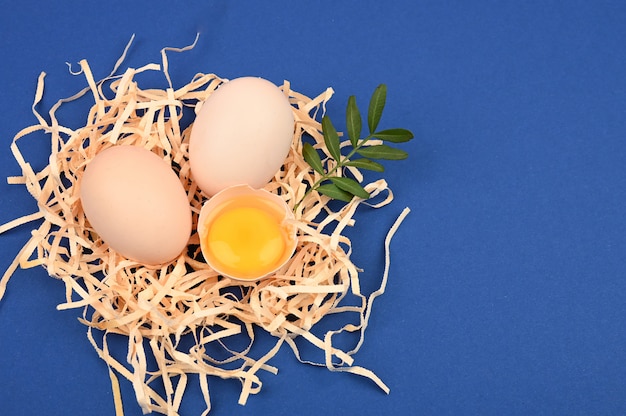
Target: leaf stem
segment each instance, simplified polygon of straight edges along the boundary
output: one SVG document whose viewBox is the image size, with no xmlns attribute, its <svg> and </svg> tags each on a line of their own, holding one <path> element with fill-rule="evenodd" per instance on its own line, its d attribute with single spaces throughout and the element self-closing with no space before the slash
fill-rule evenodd
<svg viewBox="0 0 626 416">
<path fill-rule="evenodd" d="M 312 192 L 316 190 L 322 183 L 330 179 L 335 173 L 339 169 L 345 167 L 345 163 L 349 162 L 351 157 L 355 155 L 369 140 L 376 136 L 374 132 L 366 137 L 358 141 L 357 146 L 352 149 L 347 155 L 343 156 L 338 160 L 336 165 L 330 170 L 321 176 L 318 180 L 313 183 L 298 202 L 294 205 L 294 210 L 295 212 L 305 198 Z"/>
</svg>

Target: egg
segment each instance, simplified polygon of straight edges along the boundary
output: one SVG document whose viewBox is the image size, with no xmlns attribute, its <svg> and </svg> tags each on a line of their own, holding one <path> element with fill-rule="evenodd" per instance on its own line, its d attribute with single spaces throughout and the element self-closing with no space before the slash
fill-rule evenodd
<svg viewBox="0 0 626 416">
<path fill-rule="evenodd" d="M 224 189 L 202 205 L 198 223 L 198 232 L 202 254 L 211 268 L 225 276 L 240 280 L 256 280 L 272 274 L 286 264 L 294 253 L 297 243 L 293 212 L 280 197 L 264 190 L 255 190 L 245 184 Z"/>
<path fill-rule="evenodd" d="M 97 154 L 87 165 L 80 181 L 80 200 L 87 220 L 104 242 L 121 255 L 147 265 L 155 265 L 165 263 L 177 257 L 185 248 L 191 233 L 192 223 L 191 209 L 184 189 L 178 177 L 169 164 L 155 154 L 141 147 L 129 145 L 118 145 L 106 149 Z"/>
<path fill-rule="evenodd" d="M 203 102 L 192 127 L 189 144 L 189 161 L 192 176 L 200 189 L 210 196 L 230 186 L 242 184 L 247 184 L 254 188 L 260 188 L 267 184 L 281 167 L 289 151 L 293 138 L 295 123 L 292 107 L 284 93 L 270 81 L 255 77 L 241 77 L 224 83 Z"/>
</svg>

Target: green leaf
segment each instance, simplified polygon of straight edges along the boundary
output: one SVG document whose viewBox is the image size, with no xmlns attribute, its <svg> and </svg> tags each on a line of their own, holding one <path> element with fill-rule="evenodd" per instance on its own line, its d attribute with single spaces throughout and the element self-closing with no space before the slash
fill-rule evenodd
<svg viewBox="0 0 626 416">
<path fill-rule="evenodd" d="M 381 164 L 365 158 L 359 158 L 361 159 L 350 160 L 343 165 L 355 167 L 361 169 L 365 169 L 378 172 L 383 172 L 385 168 Z"/>
<path fill-rule="evenodd" d="M 368 115 L 368 125 L 370 134 L 372 134 L 376 129 L 381 118 L 384 107 L 385 106 L 387 89 L 385 84 L 380 84 L 375 90 L 372 96 L 369 104 Z"/>
<path fill-rule="evenodd" d="M 321 194 L 328 196 L 333 199 L 340 200 L 346 202 L 350 202 L 354 195 L 341 189 L 334 184 L 330 183 L 331 184 L 325 184 L 318 187 L 317 191 Z"/>
<path fill-rule="evenodd" d="M 375 159 L 398 160 L 406 159 L 408 157 L 408 153 L 402 150 L 388 146 L 383 144 L 384 145 L 377 145 L 364 147 L 358 150 L 357 153 L 364 157 L 369 158 Z"/>
<path fill-rule="evenodd" d="M 356 147 L 361 134 L 362 126 L 362 122 L 360 113 L 356 103 L 356 99 L 355 96 L 350 96 L 348 100 L 346 115 L 346 121 L 347 131 L 350 142 L 353 147 Z"/>
<path fill-rule="evenodd" d="M 320 157 L 318 153 L 309 142 L 304 143 L 302 151 L 303 152 L 303 156 L 306 162 L 317 172 L 324 175 L 324 168 Z"/>
<path fill-rule="evenodd" d="M 406 129 L 394 128 L 377 132 L 372 134 L 372 136 L 382 140 L 395 143 L 399 143 L 406 142 L 414 138 L 414 136 L 412 132 Z"/>
<path fill-rule="evenodd" d="M 338 134 L 329 117 L 325 115 L 322 120 L 322 126 L 324 141 L 327 148 L 332 158 L 337 161 L 341 160 L 340 144 L 340 140 Z"/>
<path fill-rule="evenodd" d="M 347 192 L 351 194 L 364 199 L 368 199 L 371 195 L 355 180 L 350 178 L 344 177 L 331 177 L 330 179 L 332 183 L 342 190 Z"/>
</svg>

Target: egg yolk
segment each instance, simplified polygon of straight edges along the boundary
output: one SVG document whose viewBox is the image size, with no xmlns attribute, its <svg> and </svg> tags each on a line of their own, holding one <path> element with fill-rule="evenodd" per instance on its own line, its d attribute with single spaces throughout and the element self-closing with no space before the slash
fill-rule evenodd
<svg viewBox="0 0 626 416">
<path fill-rule="evenodd" d="M 271 205 L 261 200 L 244 198 L 241 200 L 228 203 L 216 214 L 209 226 L 206 241 L 211 261 L 222 273 L 242 278 L 257 278 L 273 271 L 278 267 L 284 259 L 287 246 L 286 241 L 286 234 L 283 229 L 281 213 L 276 211 Z"/>
</svg>

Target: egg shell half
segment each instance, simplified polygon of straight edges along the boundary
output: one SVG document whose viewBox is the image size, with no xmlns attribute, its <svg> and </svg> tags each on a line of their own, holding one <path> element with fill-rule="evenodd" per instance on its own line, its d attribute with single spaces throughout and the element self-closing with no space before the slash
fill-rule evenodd
<svg viewBox="0 0 626 416">
<path fill-rule="evenodd" d="M 120 145 L 108 148 L 97 154 L 86 167 L 80 182 L 80 199 L 87 219 L 102 240 L 121 255 L 147 265 L 155 265 L 171 261 L 184 250 L 190 237 L 192 225 L 191 210 L 186 193 L 178 177 L 167 162 L 148 150 L 141 147 L 129 145 Z"/>
<path fill-rule="evenodd" d="M 267 184 L 281 167 L 289 151 L 293 138 L 295 123 L 292 107 L 284 93 L 270 81 L 255 77 L 244 77 L 234 79 L 223 84 L 206 99 L 198 113 L 192 127 L 189 146 L 189 159 L 192 176 L 202 191 L 211 196 L 228 187 L 241 184 L 246 184 L 254 188 L 259 188 Z"/>
<path fill-rule="evenodd" d="M 296 228 L 293 224 L 294 218 L 293 212 L 280 197 L 265 190 L 252 188 L 246 185 L 237 185 L 223 190 L 205 202 L 201 209 L 198 221 L 198 234 L 200 238 L 200 244 L 204 259 L 212 269 L 224 276 L 243 281 L 254 281 L 271 275 L 286 264 L 290 259 L 295 251 L 297 246 Z M 282 251 L 274 260 L 272 265 L 267 264 L 256 270 L 236 270 L 239 266 L 231 267 L 222 262 L 221 258 L 212 249 L 212 242 L 209 237 L 211 229 L 220 216 L 231 213 L 240 206 L 246 207 L 265 214 L 269 214 L 276 227 L 281 230 L 283 247 Z M 231 240 L 246 239 L 252 242 L 253 250 L 259 253 L 267 248 L 256 243 L 267 242 L 264 235 L 258 235 L 264 233 L 262 226 L 255 230 L 247 224 L 231 233 L 240 235 Z M 238 257 L 237 249 L 242 247 L 234 247 L 233 255 Z M 242 240 L 238 244 L 246 245 Z"/>
</svg>

